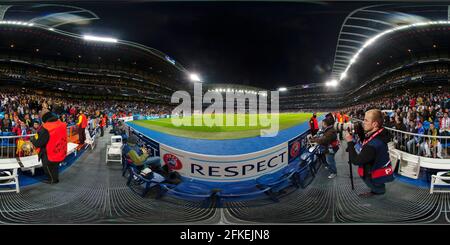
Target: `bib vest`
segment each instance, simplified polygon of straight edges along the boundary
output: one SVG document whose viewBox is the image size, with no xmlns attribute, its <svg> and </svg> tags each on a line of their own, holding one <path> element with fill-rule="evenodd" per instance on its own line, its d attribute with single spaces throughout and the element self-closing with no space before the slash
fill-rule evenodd
<svg viewBox="0 0 450 245">
<path fill-rule="evenodd" d="M 48 160 L 52 162 L 60 162 L 64 160 L 66 156 L 67 152 L 67 133 L 66 124 L 58 120 L 54 122 L 47 122 L 42 125 L 49 133 L 49 140 L 46 146 L 46 149 Z"/>
</svg>

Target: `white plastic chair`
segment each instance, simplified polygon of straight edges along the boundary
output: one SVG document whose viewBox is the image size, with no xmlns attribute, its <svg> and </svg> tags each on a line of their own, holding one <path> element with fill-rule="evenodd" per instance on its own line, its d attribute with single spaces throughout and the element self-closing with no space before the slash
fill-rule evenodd
<svg viewBox="0 0 450 245">
<path fill-rule="evenodd" d="M 21 167 L 15 158 L 9 158 L 7 159 L 0 159 L 0 171 L 7 173 L 7 176 L 4 176 L 0 177 L 0 180 L 6 180 L 6 182 L 4 183 L 0 183 L 0 186 L 13 185 L 15 185 L 15 189 L 9 189 L 3 190 L 5 189 L 0 189 L 0 192 L 14 192 L 18 193 L 20 192 L 18 176 L 18 169 Z"/>
<path fill-rule="evenodd" d="M 121 164 L 122 160 L 122 145 L 123 147 L 122 137 L 120 136 L 111 136 L 111 145 L 107 145 L 106 152 L 106 164 L 110 161 L 120 162 Z"/>
<path fill-rule="evenodd" d="M 111 136 L 111 146 L 118 147 L 122 147 L 123 143 L 122 136 Z"/>
<path fill-rule="evenodd" d="M 442 186 L 450 186 L 450 183 L 448 183 L 442 180 L 450 180 L 450 176 L 441 176 L 444 174 L 448 172 L 449 171 L 441 171 L 443 172 L 439 172 L 435 175 L 432 175 L 431 177 L 430 190 L 430 194 L 432 194 L 436 192 L 445 193 L 450 193 L 450 189 L 447 189 L 435 190 L 435 185 Z"/>
<path fill-rule="evenodd" d="M 87 147 L 91 146 L 91 150 L 93 150 L 95 146 L 95 142 L 96 136 L 97 134 L 95 130 L 94 133 L 94 134 L 91 138 L 89 131 L 87 127 L 85 130 L 86 138 L 85 140 L 86 146 Z"/>
</svg>

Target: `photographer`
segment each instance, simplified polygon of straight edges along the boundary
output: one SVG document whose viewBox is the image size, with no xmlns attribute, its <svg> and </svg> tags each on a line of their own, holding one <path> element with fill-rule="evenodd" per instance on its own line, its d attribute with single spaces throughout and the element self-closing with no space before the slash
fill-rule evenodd
<svg viewBox="0 0 450 245">
<path fill-rule="evenodd" d="M 385 193 L 385 183 L 388 182 L 393 181 L 393 170 L 389 156 L 387 143 L 389 142 L 389 136 L 387 132 L 383 127 L 383 116 L 381 111 L 376 109 L 366 111 L 363 126 L 366 134 L 362 144 L 361 152 L 358 154 L 355 148 L 354 138 L 352 134 L 347 134 L 345 138 L 348 144 L 349 162 L 358 166 L 358 174 L 372 191 L 360 194 L 363 197 L 369 197 L 375 195 L 380 195 Z"/>
<path fill-rule="evenodd" d="M 326 160 L 330 174 L 327 178 L 331 179 L 336 177 L 337 173 L 335 158 L 335 153 L 337 152 L 339 143 L 337 140 L 337 135 L 336 131 L 333 126 L 335 121 L 331 118 L 328 117 L 322 121 L 323 133 L 318 137 L 312 138 L 311 141 L 319 144 L 325 147 L 325 154 Z"/>
<path fill-rule="evenodd" d="M 150 156 L 145 148 L 142 148 L 137 144 L 138 140 L 137 136 L 133 135 L 131 135 L 128 139 L 127 145 L 123 148 L 123 154 L 132 161 L 133 164 L 139 167 L 143 166 L 143 168 L 150 168 L 157 169 L 161 167 L 160 158 L 158 157 L 150 157 Z"/>
</svg>

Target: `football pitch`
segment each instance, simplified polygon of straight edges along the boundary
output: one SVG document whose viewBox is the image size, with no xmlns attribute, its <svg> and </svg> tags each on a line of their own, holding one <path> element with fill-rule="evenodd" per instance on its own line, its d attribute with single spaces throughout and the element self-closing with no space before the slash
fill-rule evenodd
<svg viewBox="0 0 450 245">
<path fill-rule="evenodd" d="M 207 126 L 206 120 L 208 120 L 210 116 L 191 116 L 185 120 L 190 121 L 190 125 L 177 126 L 172 123 L 172 118 L 168 118 L 151 120 L 137 120 L 132 122 L 137 125 L 142 126 L 152 130 L 177 136 L 198 139 L 222 140 L 229 139 L 238 139 L 242 138 L 255 137 L 260 135 L 262 129 L 268 129 L 271 127 L 267 123 L 271 119 L 270 115 L 262 114 L 256 115 L 257 121 L 256 125 L 254 124 L 250 124 L 250 115 L 246 114 L 235 114 L 227 118 L 226 115 L 222 115 L 222 126 Z M 279 131 L 308 121 L 311 117 L 313 113 L 278 113 L 279 121 Z M 234 121 L 233 126 L 227 126 L 227 119 L 231 121 L 231 117 Z M 201 125 L 195 126 L 195 120 L 201 123 Z M 238 123 L 238 121 L 245 122 L 244 125 Z M 264 123 L 263 118 L 269 119 Z"/>
</svg>

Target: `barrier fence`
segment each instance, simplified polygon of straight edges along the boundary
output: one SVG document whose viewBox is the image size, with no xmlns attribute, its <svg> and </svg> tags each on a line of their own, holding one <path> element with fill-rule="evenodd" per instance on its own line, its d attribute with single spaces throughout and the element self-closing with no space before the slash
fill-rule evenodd
<svg viewBox="0 0 450 245">
<path fill-rule="evenodd" d="M 442 135 L 438 135 L 422 134 L 412 133 L 399 130 L 392 128 L 386 127 L 384 128 L 390 132 L 391 139 L 394 144 L 395 148 L 401 151 L 418 156 L 426 157 L 431 158 L 450 159 L 450 136 Z M 346 131 L 348 129 L 353 130 L 353 123 L 341 124 L 338 123 L 335 125 L 339 132 Z M 450 135 L 450 132 L 446 131 L 440 133 L 438 128 L 437 130 L 437 134 L 441 133 Z M 362 120 L 356 119 L 351 119 L 355 122 L 359 122 L 362 123 Z M 425 130 L 426 133 L 429 130 Z"/>
<path fill-rule="evenodd" d="M 389 130 L 396 149 L 415 155 L 433 158 L 450 159 L 450 136 L 437 136 L 422 134 L 418 134 L 406 132 L 398 130 L 391 128 L 385 128 Z"/>
<path fill-rule="evenodd" d="M 30 138 L 35 136 L 35 134 L 22 135 L 20 136 L 14 135 L 10 132 L 0 132 L 0 159 L 12 158 L 28 156 L 32 155 L 37 154 L 36 149 L 31 142 Z M 75 124 L 67 127 L 68 142 L 76 143 L 78 139 L 78 132 Z M 99 129 L 98 126 L 94 130 L 96 133 Z"/>
<path fill-rule="evenodd" d="M 20 136 L 12 135 L 12 133 L 7 132 L 3 132 L 0 137 L 0 158 L 13 158 L 32 155 L 36 154 L 35 147 L 31 144 L 30 137 L 34 137 L 35 134 L 24 135 Z"/>
</svg>

